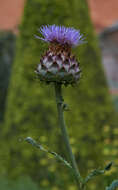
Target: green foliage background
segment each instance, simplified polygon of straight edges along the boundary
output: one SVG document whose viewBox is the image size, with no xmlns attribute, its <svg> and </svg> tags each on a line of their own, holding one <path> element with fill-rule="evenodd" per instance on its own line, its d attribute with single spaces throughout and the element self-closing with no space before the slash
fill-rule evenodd
<svg viewBox="0 0 118 190">
<path fill-rule="evenodd" d="M 41 25 L 50 24 L 55 24 L 75 27 L 80 29 L 82 33 L 86 36 L 86 44 L 73 50 L 80 61 L 83 75 L 79 84 L 75 87 L 64 88 L 64 96 L 66 103 L 68 103 L 70 107 L 70 111 L 65 114 L 66 119 L 73 151 L 74 152 L 82 174 L 85 176 L 88 170 L 98 167 L 103 164 L 103 153 L 102 155 L 104 134 L 103 133 L 103 127 L 112 122 L 113 111 L 111 101 L 108 95 L 108 91 L 104 74 L 102 69 L 100 55 L 96 37 L 93 31 L 93 29 L 88 12 L 87 2 L 80 0 L 44 0 L 27 0 L 25 7 L 19 35 L 17 42 L 17 53 L 14 65 L 13 66 L 11 82 L 8 95 L 6 116 L 5 117 L 6 121 L 3 128 L 3 137 L 4 139 L 2 156 L 6 158 L 1 161 L 0 166 L 2 174 L 7 175 L 12 178 L 15 178 L 21 175 L 28 175 L 32 177 L 32 179 L 39 182 L 41 188 L 51 187 L 51 189 L 66 188 L 73 190 L 73 177 L 65 167 L 43 153 L 36 150 L 24 142 L 25 137 L 30 136 L 57 152 L 66 157 L 65 150 L 60 132 L 58 128 L 57 119 L 55 99 L 53 86 L 46 86 L 40 83 L 36 78 L 34 71 L 40 60 L 41 55 L 45 52 L 48 45 L 34 38 L 34 34 L 38 34 L 37 30 Z"/>
<path fill-rule="evenodd" d="M 25 176 L 19 177 L 18 179 L 14 180 L 6 179 L 5 177 L 1 176 L 0 177 L 0 188 L 3 190 L 42 190 L 40 189 L 39 189 L 38 185 L 35 184 L 29 177 Z"/>
<path fill-rule="evenodd" d="M 2 122 L 4 118 L 5 106 L 6 99 L 8 86 L 9 85 L 10 71 L 11 73 L 12 63 L 14 58 L 15 50 L 15 35 L 10 32 L 1 31 L 0 34 L 0 122 Z"/>
</svg>

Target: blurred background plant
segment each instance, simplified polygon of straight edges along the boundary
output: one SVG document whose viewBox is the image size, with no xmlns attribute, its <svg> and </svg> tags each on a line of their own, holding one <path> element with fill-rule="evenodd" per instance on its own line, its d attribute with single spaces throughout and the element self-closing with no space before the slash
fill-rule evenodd
<svg viewBox="0 0 118 190">
<path fill-rule="evenodd" d="M 15 35 L 12 32 L 2 31 L 0 33 L 0 121 L 1 123 L 4 119 L 5 106 L 7 93 L 11 71 L 13 61 L 15 53 L 15 45 L 16 39 Z"/>
<path fill-rule="evenodd" d="M 87 44 L 83 47 L 79 47 L 75 52 L 78 57 L 83 74 L 80 83 L 74 88 L 71 87 L 64 90 L 64 95 L 65 99 L 70 106 L 70 110 L 66 114 L 67 125 L 69 128 L 70 141 L 77 161 L 81 167 L 80 170 L 84 176 L 91 170 L 99 167 L 103 167 L 106 163 L 112 160 L 114 161 L 114 168 L 106 174 L 102 179 L 98 177 L 94 181 L 89 183 L 88 189 L 93 189 L 97 190 L 100 185 L 102 190 L 110 184 L 113 179 L 117 177 L 117 167 L 118 161 L 117 157 L 118 151 L 118 142 L 116 138 L 118 134 L 117 123 L 117 111 L 115 111 L 108 89 L 107 83 L 112 84 L 108 82 L 115 75 L 111 72 L 103 71 L 103 66 L 106 68 L 106 63 L 110 54 L 110 49 L 106 52 L 106 48 L 112 47 L 105 42 L 109 40 L 103 41 L 103 36 L 108 37 L 109 33 L 111 41 L 114 39 L 115 30 L 107 32 L 103 31 L 99 36 L 100 44 L 102 51 L 102 56 L 105 55 L 103 60 L 103 65 L 101 64 L 101 57 L 100 50 L 98 46 L 98 40 L 95 35 L 94 30 L 89 14 L 88 6 L 86 1 L 76 0 L 53 0 L 49 1 L 37 0 L 27 0 L 23 10 L 24 1 L 18 1 L 14 15 L 19 11 L 19 4 L 20 2 L 23 14 L 21 23 L 19 29 L 4 24 L 4 28 L 12 28 L 17 35 L 17 45 L 15 45 L 15 36 L 12 32 L 7 34 L 4 32 L 0 33 L 0 42 L 1 46 L 0 59 L 0 86 L 1 96 L 0 101 L 1 133 L 0 135 L 1 139 L 0 164 L 1 174 L 6 181 L 13 180 L 15 184 L 20 176 L 29 176 L 33 183 L 37 184 L 42 190 L 49 189 L 55 190 L 68 188 L 70 190 L 76 190 L 73 177 L 68 175 L 68 169 L 50 157 L 41 152 L 37 152 L 35 149 L 24 143 L 24 138 L 30 136 L 66 158 L 65 151 L 60 133 L 57 127 L 57 118 L 55 106 L 53 90 L 52 86 L 45 87 L 36 79 L 34 71 L 38 64 L 40 57 L 47 45 L 35 39 L 33 34 L 38 34 L 37 30 L 41 25 L 48 24 L 55 24 L 68 26 L 72 26 L 80 30 L 86 36 Z M 110 90 L 114 97 L 114 88 L 110 88 Z M 12 68 L 14 54 L 16 54 L 14 63 Z M 109 66 L 114 64 L 109 61 Z M 115 93 L 116 99 L 118 94 Z M 20 188 L 16 186 L 16 189 Z M 115 92 L 117 91 L 115 87 Z"/>
<path fill-rule="evenodd" d="M 38 186 L 39 185 L 37 185 L 27 176 L 28 177 L 24 176 L 17 178 L 17 180 L 12 180 L 4 178 L 6 177 L 1 176 L 0 179 L 0 188 L 4 190 L 17 190 L 15 189 L 20 190 L 40 190 Z"/>
</svg>

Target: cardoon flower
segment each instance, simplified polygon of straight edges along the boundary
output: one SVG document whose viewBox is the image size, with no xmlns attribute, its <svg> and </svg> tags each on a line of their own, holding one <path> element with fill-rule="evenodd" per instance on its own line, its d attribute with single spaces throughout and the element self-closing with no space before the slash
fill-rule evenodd
<svg viewBox="0 0 118 190">
<path fill-rule="evenodd" d="M 42 26 L 39 30 L 43 37 L 36 36 L 36 38 L 38 38 L 44 41 L 49 43 L 49 48 L 45 54 L 46 55 L 42 56 L 39 64 L 37 70 L 37 72 L 41 81 L 51 82 L 55 82 L 63 84 L 72 84 L 76 82 L 80 77 L 80 72 L 79 63 L 76 58 L 72 53 L 71 51 L 72 47 L 74 47 L 79 45 L 84 42 L 83 41 L 83 35 L 80 34 L 80 31 L 73 28 L 68 28 L 63 26 L 49 25 L 47 26 Z"/>
</svg>

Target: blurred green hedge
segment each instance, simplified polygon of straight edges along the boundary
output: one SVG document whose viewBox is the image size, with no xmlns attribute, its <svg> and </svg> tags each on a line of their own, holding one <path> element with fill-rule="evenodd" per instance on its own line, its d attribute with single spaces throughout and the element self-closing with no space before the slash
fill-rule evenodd
<svg viewBox="0 0 118 190">
<path fill-rule="evenodd" d="M 80 65 L 83 73 L 80 83 L 75 87 L 64 88 L 64 95 L 66 103 L 68 103 L 70 107 L 70 111 L 65 114 L 66 119 L 73 151 L 75 153 L 77 162 L 83 175 L 85 176 L 89 170 L 103 165 L 104 158 L 102 153 L 104 134 L 103 129 L 105 125 L 112 123 L 113 115 L 114 113 L 109 95 L 104 74 L 101 63 L 100 53 L 89 15 L 86 1 L 76 0 L 53 0 L 49 1 L 35 0 L 27 0 L 25 7 L 19 35 L 17 42 L 17 53 L 14 65 L 13 66 L 12 77 L 7 102 L 7 108 L 3 132 L 3 139 L 4 137 L 2 156 L 6 158 L 1 161 L 1 171 L 10 177 L 15 178 L 21 175 L 29 175 L 41 185 L 39 187 L 62 188 L 74 189 L 73 178 L 67 169 L 62 165 L 41 152 L 39 152 L 25 143 L 23 139 L 28 136 L 30 136 L 57 152 L 66 157 L 65 150 L 58 126 L 54 92 L 53 86 L 46 86 L 40 83 L 36 78 L 34 71 L 40 61 L 40 57 L 47 48 L 47 44 L 34 38 L 34 34 L 38 34 L 37 30 L 41 25 L 50 24 L 55 24 L 75 27 L 75 28 L 80 29 L 86 38 L 87 43 L 73 50 L 80 61 Z"/>
<path fill-rule="evenodd" d="M 5 106 L 7 93 L 9 82 L 11 70 L 14 57 L 15 51 L 15 46 L 16 38 L 14 34 L 12 32 L 8 31 L 0 31 L 0 122 L 2 122 L 4 118 Z"/>
<path fill-rule="evenodd" d="M 6 178 L 2 176 L 2 178 L 0 175 L 0 189 L 3 190 L 41 190 L 30 178 L 25 176 L 21 177 L 16 180 L 11 180 Z"/>
</svg>

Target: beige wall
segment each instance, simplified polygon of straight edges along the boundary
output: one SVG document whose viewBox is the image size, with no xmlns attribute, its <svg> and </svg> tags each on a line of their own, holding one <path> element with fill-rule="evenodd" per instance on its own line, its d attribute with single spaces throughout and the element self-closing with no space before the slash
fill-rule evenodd
<svg viewBox="0 0 118 190">
<path fill-rule="evenodd" d="M 14 32 L 17 32 L 18 28 L 18 23 L 20 23 L 20 20 L 24 4 L 24 0 L 0 0 L 0 30 L 14 30 Z"/>
<path fill-rule="evenodd" d="M 106 27 L 110 26 L 111 25 L 115 22 L 118 21 L 118 0 L 88 0 L 90 9 L 91 9 L 91 16 L 97 32 L 99 32 Z"/>
</svg>

